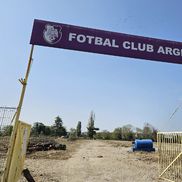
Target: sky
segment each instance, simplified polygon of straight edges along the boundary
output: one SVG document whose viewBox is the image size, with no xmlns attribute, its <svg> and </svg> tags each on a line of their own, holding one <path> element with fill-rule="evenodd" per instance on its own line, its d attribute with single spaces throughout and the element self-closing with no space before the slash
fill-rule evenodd
<svg viewBox="0 0 182 182">
<path fill-rule="evenodd" d="M 121 127 L 126 124 L 130 124 L 142 128 L 144 123 L 148 122 L 161 131 L 182 131 L 182 108 L 180 108 L 170 120 L 170 117 L 175 110 L 182 102 L 182 65 L 158 62 L 129 58 L 104 55 L 37 46 L 35 46 L 33 57 L 33 62 L 25 96 L 22 111 L 20 116 L 21 120 L 32 124 L 36 122 L 41 122 L 47 125 L 52 125 L 56 116 L 60 115 L 64 124 L 68 130 L 76 127 L 78 121 L 82 121 L 82 130 L 85 131 L 90 113 L 93 109 L 96 117 L 95 126 L 103 130 L 113 131 L 114 128 Z M 142 36 L 176 41 L 181 42 L 182 38 L 181 34 L 182 26 L 181 21 L 182 13 L 181 9 L 182 5 L 182 0 L 176 0 L 171 1 L 161 0 L 142 0 L 138 1 L 132 0 L 79 0 L 75 1 L 67 0 L 38 1 L 34 0 L 29 1 L 19 0 L 13 1 L 7 0 L 1 2 L 0 11 L 0 19 L 1 25 L 0 32 L 1 36 L 0 51 L 0 106 L 6 106 L 17 107 L 21 91 L 21 85 L 17 80 L 24 77 L 30 52 L 31 46 L 29 43 L 34 19 L 38 19 L 110 31 Z"/>
</svg>

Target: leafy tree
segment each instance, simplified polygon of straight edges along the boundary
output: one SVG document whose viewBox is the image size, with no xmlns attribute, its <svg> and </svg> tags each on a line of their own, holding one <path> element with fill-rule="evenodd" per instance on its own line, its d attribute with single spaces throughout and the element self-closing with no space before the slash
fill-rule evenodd
<svg viewBox="0 0 182 182">
<path fill-rule="evenodd" d="M 153 130 L 152 137 L 153 141 L 157 141 L 157 134 L 158 130 L 155 128 L 153 128 Z"/>
<path fill-rule="evenodd" d="M 109 131 L 105 130 L 101 132 L 102 139 L 104 140 L 108 140 L 112 139 L 111 133 Z"/>
<path fill-rule="evenodd" d="M 116 128 L 113 133 L 113 139 L 118 140 L 122 140 L 123 136 L 122 138 L 122 128 Z"/>
<path fill-rule="evenodd" d="M 62 127 L 63 123 L 62 119 L 58 116 L 55 118 L 55 125 L 54 123 L 55 127 L 59 128 Z"/>
<path fill-rule="evenodd" d="M 134 130 L 134 127 L 132 125 L 128 124 L 129 125 L 125 125 L 122 127 L 116 128 L 113 132 L 113 139 L 120 140 L 133 140 L 134 138 L 134 134 L 135 134 L 133 130 Z"/>
<path fill-rule="evenodd" d="M 44 134 L 48 136 L 51 135 L 51 127 L 49 126 L 45 126 L 45 129 Z"/>
<path fill-rule="evenodd" d="M 140 128 L 136 127 L 135 131 L 136 129 L 135 138 L 142 139 L 143 137 L 143 130 Z"/>
<path fill-rule="evenodd" d="M 78 121 L 78 122 L 76 130 L 77 137 L 80 137 L 81 135 L 81 121 Z"/>
<path fill-rule="evenodd" d="M 95 115 L 92 110 L 89 118 L 87 130 L 88 130 L 88 136 L 89 138 L 93 138 L 93 137 L 96 133 L 94 130 Z"/>
<path fill-rule="evenodd" d="M 102 134 L 101 132 L 97 132 L 95 136 L 96 139 L 103 139 Z"/>
<path fill-rule="evenodd" d="M 66 136 L 67 134 L 66 129 L 63 125 L 63 121 L 62 120 L 58 115 L 55 119 L 55 123 L 52 128 L 53 132 L 53 135 L 58 136 Z"/>
<path fill-rule="evenodd" d="M 51 126 L 45 126 L 43 123 L 39 122 L 34 123 L 33 128 L 32 126 L 31 134 L 34 135 L 41 135 L 39 134 L 46 135 L 60 136 L 64 136 L 67 135 L 66 129 L 63 125 L 63 121 L 62 120 L 58 115 L 55 119 L 55 121 L 53 125 Z"/>
<path fill-rule="evenodd" d="M 151 138 L 152 139 L 153 128 L 152 125 L 151 125 L 148 123 L 144 123 L 143 133 L 143 137 L 146 138 Z"/>
<path fill-rule="evenodd" d="M 143 137 L 145 138 L 149 138 L 153 140 L 153 141 L 157 141 L 157 134 L 158 130 L 152 126 L 152 125 L 148 123 L 144 123 L 143 133 Z"/>
<path fill-rule="evenodd" d="M 73 128 L 71 128 L 69 134 L 69 140 L 76 140 L 77 138 L 77 130 Z"/>
<path fill-rule="evenodd" d="M 45 134 L 45 125 L 44 124 L 40 122 L 36 122 L 36 124 L 35 122 L 32 128 L 31 133 L 32 135 L 36 135 Z"/>
<path fill-rule="evenodd" d="M 123 138 L 121 139 L 128 140 L 133 140 L 134 136 L 133 127 L 132 125 L 124 125 L 122 128 L 122 134 Z"/>
<path fill-rule="evenodd" d="M 131 131 L 129 132 L 128 132 L 127 136 L 127 140 L 132 141 L 130 140 L 134 140 L 135 136 L 134 138 L 134 133 L 135 132 Z"/>
<path fill-rule="evenodd" d="M 95 115 L 93 111 L 91 111 L 91 112 L 88 123 L 87 130 L 88 130 L 87 134 L 90 139 L 93 139 L 94 135 L 95 135 L 97 130 L 99 130 L 99 128 L 95 128 L 94 123 L 95 125 Z"/>
<path fill-rule="evenodd" d="M 138 133 L 142 133 L 144 131 L 140 128 L 136 127 L 136 132 Z"/>
</svg>

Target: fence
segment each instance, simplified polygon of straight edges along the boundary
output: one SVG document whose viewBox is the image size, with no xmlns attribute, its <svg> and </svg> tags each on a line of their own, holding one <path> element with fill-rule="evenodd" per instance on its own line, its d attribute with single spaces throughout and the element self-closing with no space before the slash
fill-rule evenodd
<svg viewBox="0 0 182 182">
<path fill-rule="evenodd" d="M 176 182 L 181 182 L 182 180 L 182 132 L 159 132 L 157 135 L 158 148 L 159 156 L 159 177 L 167 181 Z"/>
<path fill-rule="evenodd" d="M 14 116 L 15 116 L 16 108 L 12 107 L 0 107 L 0 180 L 3 173 L 6 159 L 6 155 L 8 148 L 10 139 L 10 135 L 12 130 L 12 124 L 11 126 Z"/>
</svg>

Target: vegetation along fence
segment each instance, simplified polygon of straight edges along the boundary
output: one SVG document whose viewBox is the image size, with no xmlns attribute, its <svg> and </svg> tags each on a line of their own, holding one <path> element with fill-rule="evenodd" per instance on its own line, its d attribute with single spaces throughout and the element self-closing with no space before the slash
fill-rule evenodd
<svg viewBox="0 0 182 182">
<path fill-rule="evenodd" d="M 181 182 L 182 180 L 182 132 L 159 132 L 157 135 L 158 148 L 159 156 L 159 177 L 167 181 L 176 182 Z"/>
</svg>

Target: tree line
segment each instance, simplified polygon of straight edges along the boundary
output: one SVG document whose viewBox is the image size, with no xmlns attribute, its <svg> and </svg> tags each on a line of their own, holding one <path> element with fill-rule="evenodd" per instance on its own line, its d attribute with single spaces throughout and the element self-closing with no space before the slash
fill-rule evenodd
<svg viewBox="0 0 182 182">
<path fill-rule="evenodd" d="M 99 131 L 99 128 L 95 127 L 95 115 L 93 111 L 92 111 L 89 116 L 87 128 L 87 132 L 82 132 L 82 126 L 81 121 L 78 121 L 77 125 L 75 128 L 71 128 L 68 132 L 65 126 L 63 125 L 63 121 L 61 117 L 59 116 L 56 117 L 52 125 L 51 126 L 47 126 L 45 125 L 41 122 L 35 122 L 31 130 L 31 135 L 34 136 L 38 136 L 42 135 L 49 136 L 63 137 L 68 138 L 73 140 L 82 137 L 82 138 L 110 140 L 131 140 L 131 141 L 137 138 L 141 139 L 145 139 L 146 138 L 151 139 L 155 141 L 157 140 L 157 129 L 154 128 L 151 124 L 147 123 L 145 123 L 143 128 L 142 129 L 133 127 L 133 126 L 129 124 L 121 127 L 116 128 L 111 132 L 106 130 L 102 131 Z M 12 126 L 10 125 L 6 126 L 0 130 L 0 136 L 7 136 L 11 134 L 12 130 Z"/>
<path fill-rule="evenodd" d="M 121 140 L 132 141 L 136 139 L 152 139 L 153 141 L 157 141 L 157 134 L 158 130 L 154 128 L 151 124 L 147 123 L 144 123 L 144 125 L 143 129 L 133 127 L 133 126 L 129 124 L 121 127 L 115 128 L 113 132 L 108 132 L 110 131 L 105 130 L 101 132 L 98 132 L 95 136 L 96 139 L 113 140 Z"/>
</svg>

